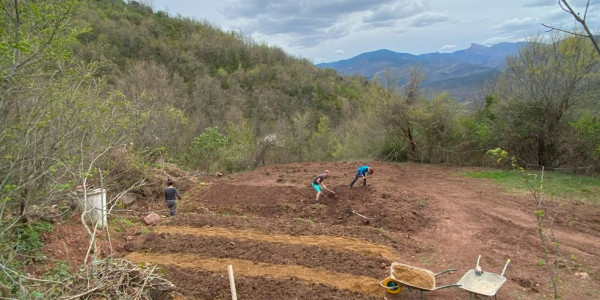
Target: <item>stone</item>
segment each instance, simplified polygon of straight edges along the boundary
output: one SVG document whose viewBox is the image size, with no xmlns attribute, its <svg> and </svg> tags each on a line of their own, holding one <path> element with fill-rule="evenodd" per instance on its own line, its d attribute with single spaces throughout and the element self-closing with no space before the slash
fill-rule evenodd
<svg viewBox="0 0 600 300">
<path fill-rule="evenodd" d="M 161 217 L 157 214 L 153 212 L 149 214 L 143 219 L 143 220 L 146 225 L 154 225 L 158 223 L 161 219 Z"/>
<path fill-rule="evenodd" d="M 590 278 L 589 274 L 585 272 L 578 272 L 574 273 L 574 275 L 581 278 L 581 279 L 585 279 L 586 280 Z"/>
<path fill-rule="evenodd" d="M 120 199 L 122 204 L 127 205 L 131 204 L 132 203 L 136 200 L 137 200 L 137 196 L 135 194 L 129 193 L 125 193 Z"/>
</svg>

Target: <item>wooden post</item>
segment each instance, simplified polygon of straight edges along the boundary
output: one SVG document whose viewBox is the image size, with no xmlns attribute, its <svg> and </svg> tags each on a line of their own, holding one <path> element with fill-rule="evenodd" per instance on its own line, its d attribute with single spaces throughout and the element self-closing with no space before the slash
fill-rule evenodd
<svg viewBox="0 0 600 300">
<path fill-rule="evenodd" d="M 235 282 L 234 278 L 233 269 L 232 265 L 228 265 L 228 271 L 230 283 L 231 292 L 232 294 L 232 300 L 237 300 L 237 295 L 236 291 Z"/>
</svg>

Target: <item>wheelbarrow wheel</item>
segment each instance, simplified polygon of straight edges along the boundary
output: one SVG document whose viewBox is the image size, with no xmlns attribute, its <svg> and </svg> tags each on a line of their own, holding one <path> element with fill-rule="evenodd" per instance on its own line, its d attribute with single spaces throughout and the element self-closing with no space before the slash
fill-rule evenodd
<svg viewBox="0 0 600 300">
<path fill-rule="evenodd" d="M 383 281 L 382 285 L 383 285 L 388 288 L 385 289 L 387 293 L 395 295 L 400 293 L 402 291 L 402 287 L 395 281 L 390 277 L 388 277 Z"/>
</svg>

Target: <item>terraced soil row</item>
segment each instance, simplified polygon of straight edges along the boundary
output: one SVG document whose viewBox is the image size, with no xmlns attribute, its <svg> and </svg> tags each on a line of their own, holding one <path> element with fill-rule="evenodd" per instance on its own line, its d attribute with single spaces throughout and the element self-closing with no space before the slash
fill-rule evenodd
<svg viewBox="0 0 600 300">
<path fill-rule="evenodd" d="M 210 299 L 223 297 L 230 291 L 226 275 L 227 265 L 233 264 L 237 278 L 241 278 L 248 286 L 261 285 L 260 291 L 265 291 L 264 285 L 276 286 L 279 297 L 284 296 L 293 298 L 299 286 L 309 290 L 328 289 L 328 294 L 339 295 L 340 299 L 352 295 L 352 299 L 371 299 L 381 295 L 382 289 L 378 286 L 379 282 L 388 272 L 384 267 L 389 265 L 395 256 L 394 250 L 386 246 L 352 237 L 342 237 L 319 235 L 301 235 L 267 234 L 248 229 L 239 230 L 224 228 L 207 227 L 197 228 L 185 226 L 159 226 L 150 233 L 138 237 L 126 245 L 126 249 L 132 252 L 125 257 L 135 263 L 154 263 L 166 268 L 168 279 L 169 273 L 176 274 L 177 282 L 182 282 L 181 273 L 204 274 L 200 276 L 187 276 L 184 286 L 178 284 L 181 294 L 196 299 Z M 243 299 L 266 299 L 267 295 L 254 289 L 248 291 L 243 285 L 237 289 Z M 186 286 L 196 286 L 192 290 Z M 251 293 L 260 293 L 260 297 Z"/>
</svg>

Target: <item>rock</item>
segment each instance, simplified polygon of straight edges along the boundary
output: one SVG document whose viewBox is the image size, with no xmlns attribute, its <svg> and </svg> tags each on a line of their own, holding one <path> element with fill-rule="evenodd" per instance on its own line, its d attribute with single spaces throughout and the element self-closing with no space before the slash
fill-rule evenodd
<svg viewBox="0 0 600 300">
<path fill-rule="evenodd" d="M 585 272 L 578 272 L 574 273 L 574 275 L 582 279 L 586 280 L 590 278 L 589 274 Z"/>
<path fill-rule="evenodd" d="M 27 221 L 32 221 L 41 220 L 49 222 L 54 223 L 59 216 L 59 212 L 56 205 L 52 206 L 48 206 L 44 207 L 35 205 L 31 205 L 27 210 L 26 214 L 25 214 Z"/>
<path fill-rule="evenodd" d="M 160 196 L 160 195 L 155 188 L 149 185 L 145 185 L 140 188 L 140 190 L 141 194 L 145 197 L 152 198 L 156 196 Z M 162 190 L 161 191 L 162 193 Z"/>
<path fill-rule="evenodd" d="M 143 220 L 146 225 L 154 225 L 158 223 L 161 219 L 161 217 L 157 214 L 153 212 L 151 213 L 145 217 L 144 218 Z"/>
<path fill-rule="evenodd" d="M 382 269 L 386 269 L 387 266 L 385 262 L 383 262 L 380 264 L 380 268 Z"/>
<path fill-rule="evenodd" d="M 122 204 L 127 205 L 128 205 L 134 202 L 137 198 L 138 197 L 134 194 L 130 193 L 125 193 L 120 199 Z"/>
<path fill-rule="evenodd" d="M 220 172 L 216 172 L 215 175 L 215 176 L 220 177 L 224 175 Z"/>
</svg>

